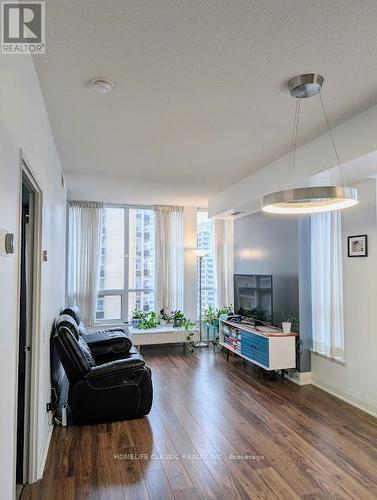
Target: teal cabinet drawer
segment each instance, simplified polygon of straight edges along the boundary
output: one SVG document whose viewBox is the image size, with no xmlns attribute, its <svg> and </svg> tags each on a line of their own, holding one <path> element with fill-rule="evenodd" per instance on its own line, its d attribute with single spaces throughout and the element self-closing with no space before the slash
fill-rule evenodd
<svg viewBox="0 0 377 500">
<path fill-rule="evenodd" d="M 269 341 L 270 340 L 266 337 L 265 337 L 251 333 L 252 332 L 241 331 L 241 338 L 247 340 L 253 341 L 255 344 L 264 345 L 268 345 Z"/>
<path fill-rule="evenodd" d="M 252 333 L 251 332 L 241 331 L 241 354 L 249 359 L 261 364 L 267 367 L 269 366 L 269 339 Z"/>
<path fill-rule="evenodd" d="M 241 343 L 241 354 L 246 357 L 250 359 L 254 360 L 255 356 L 255 349 L 254 349 L 250 346 L 246 346 Z"/>
</svg>

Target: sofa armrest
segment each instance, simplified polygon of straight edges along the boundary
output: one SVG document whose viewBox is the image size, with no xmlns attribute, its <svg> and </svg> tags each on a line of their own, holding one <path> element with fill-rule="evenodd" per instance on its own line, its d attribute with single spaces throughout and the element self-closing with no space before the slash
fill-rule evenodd
<svg viewBox="0 0 377 500">
<path fill-rule="evenodd" d="M 91 380 L 100 377 L 105 377 L 120 373 L 129 371 L 144 367 L 145 365 L 144 359 L 138 354 L 135 354 L 127 358 L 121 359 L 116 360 L 93 367 L 85 374 L 84 379 Z"/>
<path fill-rule="evenodd" d="M 105 335 L 108 333 L 117 333 L 121 335 L 127 335 L 128 337 L 128 330 L 127 328 L 119 327 L 113 327 L 109 328 L 100 330 L 89 330 L 89 334 L 92 335 Z"/>
<path fill-rule="evenodd" d="M 129 337 L 123 332 L 117 331 L 112 332 L 108 332 L 104 331 L 91 333 L 85 335 L 84 338 L 88 345 L 93 346 L 107 344 L 116 344 L 124 342 L 124 339 Z"/>
<path fill-rule="evenodd" d="M 106 362 L 106 357 L 110 358 L 109 361 L 118 357 L 123 357 L 132 351 L 132 343 L 128 336 L 121 332 L 118 331 L 114 332 L 104 332 L 84 335 L 84 337 L 92 352 L 96 359 L 101 362 L 101 358 L 105 360 L 100 364 Z"/>
</svg>

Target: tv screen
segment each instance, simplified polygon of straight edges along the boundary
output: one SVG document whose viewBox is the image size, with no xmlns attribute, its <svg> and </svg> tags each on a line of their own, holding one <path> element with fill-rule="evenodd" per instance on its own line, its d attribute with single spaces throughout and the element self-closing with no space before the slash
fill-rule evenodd
<svg viewBox="0 0 377 500">
<path fill-rule="evenodd" d="M 248 317 L 252 317 L 257 320 L 267 323 L 272 324 L 272 275 L 234 274 L 234 312 L 237 314 Z"/>
</svg>

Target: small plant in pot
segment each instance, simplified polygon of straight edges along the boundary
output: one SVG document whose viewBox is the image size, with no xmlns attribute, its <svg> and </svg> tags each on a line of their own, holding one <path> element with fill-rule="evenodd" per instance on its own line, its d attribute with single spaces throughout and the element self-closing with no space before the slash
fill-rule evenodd
<svg viewBox="0 0 377 500">
<path fill-rule="evenodd" d="M 218 311 L 210 306 L 208 306 L 208 307 L 204 312 L 202 318 L 203 323 L 207 325 L 216 326 L 218 326 Z"/>
<path fill-rule="evenodd" d="M 298 333 L 299 329 L 299 319 L 298 319 L 293 316 L 289 316 L 283 312 L 283 308 L 281 308 L 281 312 L 282 324 L 281 322 L 283 332 L 285 333 L 289 333 L 293 332 Z"/>
<path fill-rule="evenodd" d="M 299 323 L 297 319 L 293 317 L 291 317 L 284 321 L 282 323 L 282 328 L 284 333 L 291 333 L 291 331 L 297 331 L 297 327 L 298 323 Z"/>
<path fill-rule="evenodd" d="M 171 312 L 169 313 L 167 312 L 163 309 L 161 309 L 160 312 L 160 324 L 163 325 L 171 323 L 173 319 L 173 314 L 175 314 Z"/>
<path fill-rule="evenodd" d="M 145 312 L 139 309 L 135 309 L 132 313 L 131 322 L 132 327 L 139 329 L 140 327 L 140 325 L 145 316 Z"/>
<path fill-rule="evenodd" d="M 174 311 L 172 319 L 173 319 L 173 325 L 175 328 L 179 328 L 183 327 L 185 318 L 183 313 L 179 310 L 175 311 Z"/>
<path fill-rule="evenodd" d="M 145 330 L 146 330 L 158 327 L 159 323 L 158 322 L 156 313 L 153 311 L 149 311 L 145 313 L 144 312 L 144 316 L 140 323 L 139 328 Z"/>
<path fill-rule="evenodd" d="M 292 322 L 287 319 L 287 320 L 282 322 L 282 329 L 284 333 L 289 333 L 291 332 Z"/>
<path fill-rule="evenodd" d="M 225 306 L 218 309 L 212 308 L 212 306 L 208 306 L 203 313 L 202 320 L 205 326 L 207 336 L 209 340 L 215 344 L 217 343 L 219 327 L 219 320 L 221 316 L 229 316 L 232 312 L 233 309 L 232 306 Z"/>
</svg>

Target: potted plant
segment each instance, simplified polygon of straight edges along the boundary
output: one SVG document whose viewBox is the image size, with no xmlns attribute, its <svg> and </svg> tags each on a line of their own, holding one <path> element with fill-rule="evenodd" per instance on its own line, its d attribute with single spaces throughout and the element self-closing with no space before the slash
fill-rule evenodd
<svg viewBox="0 0 377 500">
<path fill-rule="evenodd" d="M 144 316 L 139 325 L 139 328 L 145 330 L 155 328 L 159 325 L 156 313 L 153 311 L 149 311 L 145 313 L 144 312 Z"/>
<path fill-rule="evenodd" d="M 208 340 L 216 342 L 218 332 L 219 328 L 219 318 L 223 315 L 229 316 L 228 315 L 232 314 L 232 306 L 225 306 L 219 309 L 211 308 L 213 307 L 209 306 L 204 312 L 202 319 L 203 322 L 207 331 Z"/>
<path fill-rule="evenodd" d="M 285 321 L 282 321 L 282 329 L 284 333 L 290 333 L 291 331 L 292 323 L 291 318 L 289 318 Z"/>
<path fill-rule="evenodd" d="M 215 325 L 216 321 L 218 321 L 218 312 L 216 309 L 209 305 L 204 311 L 202 318 L 203 323 L 207 325 Z"/>
<path fill-rule="evenodd" d="M 172 317 L 173 321 L 173 326 L 176 328 L 181 328 L 184 324 L 184 322 L 185 318 L 183 313 L 179 310 L 176 311 L 175 310 Z"/>
<path fill-rule="evenodd" d="M 286 333 L 291 333 L 291 331 L 298 333 L 299 323 L 299 319 L 298 319 L 293 316 L 284 315 L 283 308 L 281 308 L 281 312 L 282 324 L 281 322 L 283 332 Z"/>
<path fill-rule="evenodd" d="M 290 333 L 291 331 L 298 332 L 299 322 L 299 320 L 298 319 L 294 317 L 290 317 L 285 321 L 282 322 L 282 328 L 284 333 Z"/>
<path fill-rule="evenodd" d="M 161 309 L 160 312 L 160 324 L 163 325 L 171 323 L 171 322 L 173 318 L 173 313 L 168 313 L 163 309 Z"/>
<path fill-rule="evenodd" d="M 233 307 L 232 305 L 230 306 L 225 306 L 221 308 L 218 309 L 218 319 L 224 318 L 229 316 L 233 314 Z"/>
<path fill-rule="evenodd" d="M 131 322 L 132 327 L 137 328 L 137 329 L 140 328 L 140 324 L 142 321 L 145 315 L 144 311 L 141 310 L 136 308 L 132 313 Z"/>
</svg>

